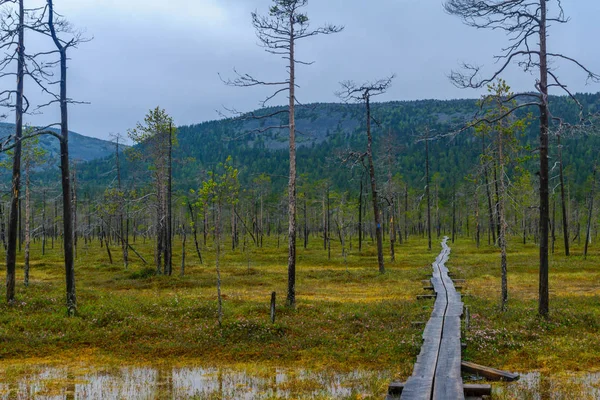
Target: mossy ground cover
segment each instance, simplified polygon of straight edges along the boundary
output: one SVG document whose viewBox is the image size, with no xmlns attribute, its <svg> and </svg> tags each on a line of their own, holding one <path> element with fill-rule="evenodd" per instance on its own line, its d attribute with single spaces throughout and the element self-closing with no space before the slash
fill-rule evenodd
<svg viewBox="0 0 600 400">
<path fill-rule="evenodd" d="M 396 246 L 396 263 L 386 262 L 386 275 L 378 274 L 374 246 L 368 241 L 359 255 L 355 245 L 345 263 L 338 243 L 332 243 L 331 260 L 318 239 L 313 237 L 307 251 L 298 245 L 297 306 L 293 311 L 285 307 L 287 250 L 273 238 L 265 240 L 263 248 L 252 247 L 249 252 L 226 250 L 222 264 L 222 273 L 225 320 L 221 328 L 217 322 L 215 257 L 210 243 L 203 253 L 205 264 L 200 265 L 194 253 L 188 250 L 185 276 L 179 276 L 180 249 L 177 243 L 172 277 L 154 275 L 152 266 L 142 264 L 130 251 L 131 263 L 127 271 L 120 262 L 118 247 L 113 247 L 114 265 L 109 264 L 105 249 L 96 242 L 86 245 L 80 239 L 76 267 L 78 316 L 67 318 L 64 305 L 64 281 L 59 244 L 41 258 L 39 243 L 34 243 L 30 287 L 18 286 L 16 305 L 0 304 L 0 380 L 14 379 L 39 364 L 82 365 L 179 365 L 242 366 L 250 368 L 284 367 L 294 369 L 349 371 L 355 370 L 384 371 L 374 391 L 383 395 L 389 378 L 406 379 L 420 349 L 422 328 L 411 323 L 429 319 L 431 301 L 416 301 L 416 294 L 423 294 L 422 283 L 440 249 L 438 244 L 429 252 L 424 239 L 411 237 L 407 243 Z M 547 320 L 537 317 L 537 245 L 509 242 L 509 303 L 507 312 L 499 311 L 500 283 L 498 250 L 487 245 L 477 249 L 469 238 L 459 238 L 453 245 L 448 267 L 467 282 L 463 291 L 472 314 L 471 328 L 466 334 L 467 349 L 464 358 L 485 365 L 517 371 L 540 370 L 554 375 L 570 371 L 596 371 L 600 369 L 599 331 L 600 325 L 600 254 L 593 245 L 587 260 L 576 245 L 573 256 L 566 258 L 558 245 L 551 259 L 551 314 Z M 278 303 L 276 324 L 269 322 L 270 292 L 277 291 Z M 153 247 L 139 238 L 135 246 L 150 262 Z"/>
</svg>

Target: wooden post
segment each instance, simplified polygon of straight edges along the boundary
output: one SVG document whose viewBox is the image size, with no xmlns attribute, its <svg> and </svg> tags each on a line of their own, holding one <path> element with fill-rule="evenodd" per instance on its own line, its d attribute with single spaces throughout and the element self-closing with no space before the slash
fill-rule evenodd
<svg viewBox="0 0 600 400">
<path fill-rule="evenodd" d="M 276 292 L 272 292 L 271 296 L 270 311 L 270 318 L 272 323 L 275 323 L 276 311 Z"/>
</svg>

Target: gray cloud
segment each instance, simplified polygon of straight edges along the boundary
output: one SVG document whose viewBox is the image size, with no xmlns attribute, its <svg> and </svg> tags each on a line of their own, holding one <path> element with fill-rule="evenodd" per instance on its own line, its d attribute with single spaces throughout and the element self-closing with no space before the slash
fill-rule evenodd
<svg viewBox="0 0 600 400">
<path fill-rule="evenodd" d="M 56 0 L 56 8 L 78 27 L 84 27 L 93 40 L 71 53 L 69 91 L 72 98 L 92 102 L 88 105 L 71 106 L 69 128 L 84 134 L 106 139 L 111 132 L 125 132 L 143 118 L 148 109 L 159 105 L 172 114 L 178 124 L 190 124 L 218 118 L 216 111 L 224 105 L 246 111 L 257 108 L 266 91 L 225 87 L 217 75 L 232 76 L 234 67 L 267 80 L 285 78 L 285 62 L 259 48 L 250 21 L 250 11 L 267 12 L 271 0 L 258 0 Z M 340 80 L 370 80 L 397 73 L 393 87 L 382 100 L 407 100 L 429 98 L 461 98 L 479 96 L 478 92 L 459 90 L 452 85 L 446 76 L 463 61 L 484 65 L 489 72 L 495 67 L 493 58 L 508 41 L 503 32 L 493 32 L 466 27 L 457 19 L 444 13 L 441 0 L 312 0 L 306 10 L 314 26 L 327 22 L 344 25 L 344 32 L 327 37 L 308 38 L 299 44 L 298 53 L 302 59 L 316 62 L 311 66 L 301 67 L 298 72 L 299 100 L 303 102 L 336 101 L 334 94 Z M 595 71 L 600 71 L 600 56 L 591 45 L 600 34 L 600 27 L 594 19 L 600 12 L 600 3 L 596 0 L 563 1 L 566 13 L 572 19 L 567 25 L 551 27 L 550 50 L 564 52 L 580 60 Z M 573 91 L 598 92 L 598 85 L 585 86 L 585 76 L 569 65 L 554 65 Z M 533 90 L 534 77 L 524 73 L 514 66 L 504 76 L 515 91 Z M 30 123 L 40 124 L 57 120 L 57 109 L 29 118 Z M 30 35 L 35 48 L 50 45 L 46 40 Z M 34 99 L 39 91 L 28 84 Z M 285 99 L 281 98 L 273 104 L 285 104 Z"/>
</svg>

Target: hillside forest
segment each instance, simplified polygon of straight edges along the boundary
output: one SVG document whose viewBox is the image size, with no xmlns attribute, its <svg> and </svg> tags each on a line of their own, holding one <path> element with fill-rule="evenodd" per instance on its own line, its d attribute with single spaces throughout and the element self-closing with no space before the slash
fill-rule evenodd
<svg viewBox="0 0 600 400">
<path fill-rule="evenodd" d="M 221 75 L 222 84 L 239 88 L 240 96 L 253 96 L 255 86 L 273 89 L 260 108 L 246 113 L 224 108 L 222 119 L 181 126 L 161 104 L 138 117 L 138 123 L 106 141 L 69 131 L 69 113 L 78 111 L 69 95 L 68 63 L 90 40 L 54 9 L 61 0 L 46 0 L 41 7 L 27 8 L 26 0 L 2 1 L 0 80 L 6 78 L 1 103 L 8 110 L 0 127 L 0 247 L 6 267 L 6 296 L 0 311 L 0 365 L 8 371 L 10 362 L 51 357 L 80 360 L 75 353 L 91 348 L 92 362 L 123 362 L 117 355 L 145 362 L 203 357 L 213 364 L 258 363 L 308 368 L 329 365 L 341 370 L 351 364 L 370 370 L 383 370 L 376 360 L 386 360 L 390 373 L 363 378 L 379 385 L 368 392 L 377 397 L 387 390 L 388 378 L 408 376 L 419 349 L 419 326 L 410 323 L 426 316 L 414 299 L 424 268 L 433 261 L 445 236 L 461 277 L 470 280 L 474 333 L 467 333 L 467 358 L 521 371 L 594 371 L 600 366 L 597 351 L 585 352 L 598 333 L 600 196 L 598 185 L 600 92 L 572 93 L 553 62 L 570 62 L 584 73 L 595 92 L 600 76 L 577 60 L 548 51 L 553 37 L 546 34 L 553 24 L 568 23 L 560 1 L 536 0 L 514 2 L 446 0 L 443 5 L 448 15 L 476 28 L 505 30 L 510 36 L 504 49 L 484 49 L 499 58 L 495 72 L 485 77 L 475 66 L 448 66 L 451 82 L 465 90 L 464 100 L 377 101 L 398 78 L 365 76 L 365 82 L 341 81 L 336 92 L 340 102 L 304 104 L 296 102 L 296 66 L 311 68 L 309 60 L 297 60 L 296 47 L 345 33 L 343 25 L 310 26 L 306 0 L 273 0 L 270 8 L 248 16 L 266 57 L 283 57 L 285 81 L 273 82 L 238 71 Z M 516 64 L 531 78 L 531 92 L 515 93 L 503 76 L 507 66 Z M 53 108 L 61 120 L 47 126 L 29 126 L 26 116 Z M 31 53 L 26 41 L 29 34 L 45 37 L 48 49 Z M 41 90 L 48 99 L 44 104 L 29 104 L 28 93 Z M 552 353 L 556 340 L 571 341 L 565 349 Z M 0 381 L 10 382 L 9 372 L 0 374 Z M 582 331 L 582 343 L 569 340 Z M 297 387 L 287 394 L 302 397 Z"/>
</svg>

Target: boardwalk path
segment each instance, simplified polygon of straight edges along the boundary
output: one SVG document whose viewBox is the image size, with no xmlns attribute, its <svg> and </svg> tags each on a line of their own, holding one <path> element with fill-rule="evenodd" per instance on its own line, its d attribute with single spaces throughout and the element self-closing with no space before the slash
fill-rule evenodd
<svg viewBox="0 0 600 400">
<path fill-rule="evenodd" d="M 442 250 L 433 264 L 432 285 L 437 295 L 433 311 L 423 333 L 423 344 L 414 367 L 413 374 L 407 381 L 402 392 L 401 399 L 418 400 L 446 399 L 450 400 L 465 399 L 461 374 L 461 323 L 460 318 L 463 311 L 463 305 L 460 294 L 456 290 L 453 282 L 448 275 L 448 270 L 445 265 L 450 253 L 450 248 L 446 245 L 448 239 L 446 236 L 442 243 Z"/>
</svg>

